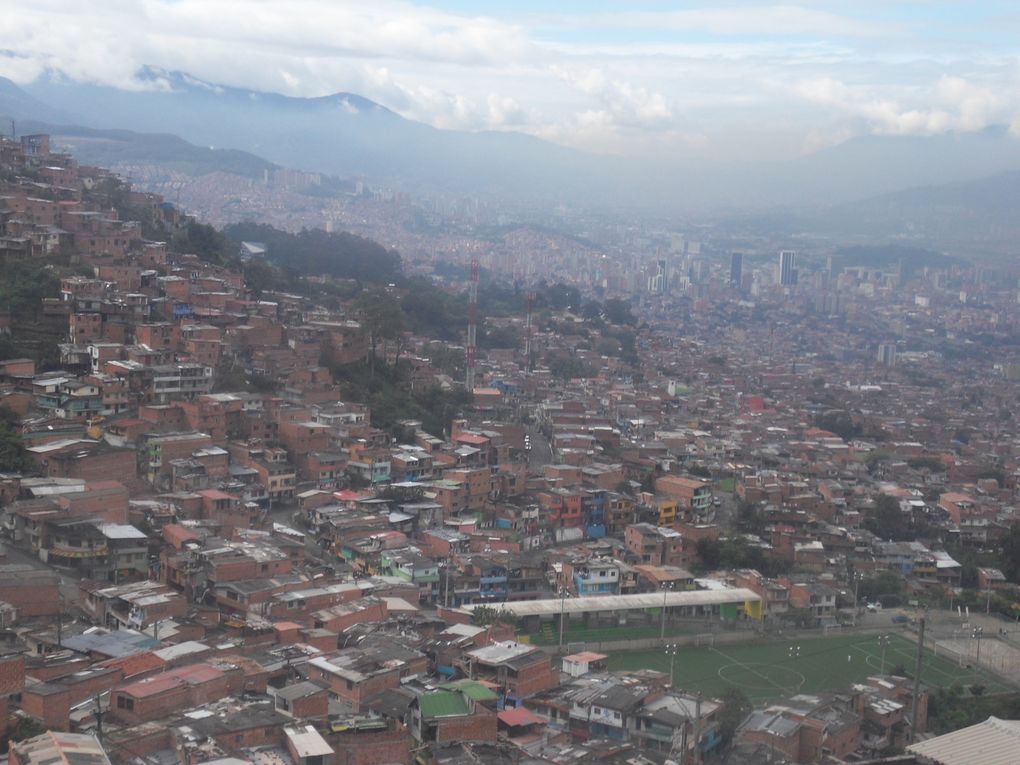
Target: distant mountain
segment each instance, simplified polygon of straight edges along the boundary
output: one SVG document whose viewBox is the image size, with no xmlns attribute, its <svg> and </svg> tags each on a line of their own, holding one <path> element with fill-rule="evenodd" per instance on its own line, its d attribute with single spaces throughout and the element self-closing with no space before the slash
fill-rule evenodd
<svg viewBox="0 0 1020 765">
<path fill-rule="evenodd" d="M 786 182 L 799 187 L 813 186 L 822 198 L 838 198 L 847 187 L 858 191 L 850 197 L 869 197 L 901 189 L 976 179 L 1007 169 L 1020 169 L 1020 142 L 1011 136 L 1005 126 L 994 126 L 981 131 L 963 133 L 951 132 L 929 136 L 864 136 L 851 139 L 838 145 L 786 163 L 780 175 Z"/>
<path fill-rule="evenodd" d="M 128 91 L 50 76 L 19 90 L 14 85 L 0 89 L 0 114 L 48 109 L 78 115 L 77 124 L 177 136 L 197 145 L 243 150 L 283 166 L 349 177 L 364 173 L 374 185 L 386 184 L 478 195 L 511 196 L 539 201 L 561 200 L 622 208 L 652 208 L 664 212 L 717 210 L 774 211 L 783 216 L 795 208 L 822 208 L 919 186 L 972 181 L 995 172 L 1020 169 L 1020 143 L 1004 129 L 914 137 L 872 136 L 853 139 L 834 147 L 787 162 L 719 162 L 693 156 L 664 156 L 653 161 L 595 155 L 563 147 L 521 133 L 442 130 L 404 118 L 379 104 L 350 92 L 315 98 L 298 98 L 207 83 L 183 73 L 147 68 L 138 75 L 154 88 Z"/>
<path fill-rule="evenodd" d="M 0 130 L 6 135 L 9 128 L 10 119 L 19 120 L 28 119 L 61 122 L 75 121 L 72 117 L 66 113 L 53 108 L 27 93 L 8 78 L 0 77 L 0 113 L 7 121 L 8 125 L 0 125 Z"/>
<path fill-rule="evenodd" d="M 836 206 L 817 216 L 814 226 L 835 233 L 853 232 L 869 234 L 873 237 L 913 242 L 921 245 L 956 249 L 962 252 L 991 252 L 1014 253 L 1020 234 L 1020 172 L 1013 170 L 963 182 L 906 189 Z"/>
<path fill-rule="evenodd" d="M 194 176 L 217 172 L 221 172 L 253 178 L 260 178 L 266 170 L 275 169 L 276 165 L 247 152 L 234 149 L 213 149 L 193 145 L 173 134 L 139 133 L 128 130 L 108 130 L 53 124 L 31 120 L 23 120 L 18 123 L 18 133 L 49 133 L 56 146 L 69 149 L 80 162 L 109 168 L 124 163 L 133 163 L 159 165 L 168 170 Z M 4 105 L 0 102 L 0 115 Z"/>
<path fill-rule="evenodd" d="M 176 134 L 195 144 L 243 149 L 290 168 L 349 176 L 363 173 L 373 178 L 443 189 L 476 189 L 484 187 L 497 194 L 538 188 L 544 193 L 555 193 L 561 185 L 580 191 L 589 185 L 587 178 L 570 179 L 594 165 L 598 159 L 518 133 L 444 131 L 406 119 L 363 97 L 344 92 L 317 98 L 297 98 L 206 83 L 182 73 L 145 69 L 140 76 L 160 85 L 154 90 L 128 91 L 52 78 L 42 79 L 27 88 L 35 97 L 81 115 L 85 125 Z"/>
</svg>

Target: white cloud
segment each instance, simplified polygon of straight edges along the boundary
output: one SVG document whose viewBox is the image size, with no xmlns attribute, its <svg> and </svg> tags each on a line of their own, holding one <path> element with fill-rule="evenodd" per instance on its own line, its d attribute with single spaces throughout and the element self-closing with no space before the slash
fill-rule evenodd
<svg viewBox="0 0 1020 765">
<path fill-rule="evenodd" d="M 542 19 L 548 24 L 578 25 L 612 29 L 629 28 L 711 33 L 721 35 L 775 35 L 787 37 L 797 35 L 886 36 L 891 29 L 886 25 L 861 21 L 853 17 L 794 5 L 778 4 L 760 6 L 692 9 L 672 11 L 628 11 L 592 14 L 580 20 L 566 16 L 547 16 Z"/>
<path fill-rule="evenodd" d="M 635 12 L 621 2 L 619 12 L 504 16 L 447 12 L 405 0 L 111 0 L 87 4 L 72 0 L 34 0 L 0 16 L 1 74 L 23 83 L 52 70 L 74 79 L 130 88 L 159 87 L 159 81 L 140 82 L 135 75 L 142 65 L 187 72 L 206 82 L 312 97 L 345 90 L 373 99 L 407 117 L 450 129 L 518 129 L 574 146 L 630 153 L 695 150 L 752 156 L 793 146 L 808 136 L 807 145 L 820 145 L 863 129 L 881 133 L 929 133 L 947 129 L 976 130 L 994 122 L 1020 125 L 1017 71 L 1012 47 L 979 46 L 980 33 L 942 26 L 929 39 L 923 29 L 935 22 L 917 10 L 923 24 L 884 22 L 875 0 L 828 2 L 825 7 L 735 0 L 660 12 Z M 790 138 L 772 142 L 745 140 L 753 132 Z"/>
<path fill-rule="evenodd" d="M 807 101 L 865 120 L 873 132 L 896 135 L 920 135 L 941 133 L 949 130 L 968 131 L 979 130 L 997 122 L 1009 122 L 1011 118 L 1006 99 L 987 88 L 958 77 L 945 76 L 923 89 L 917 89 L 912 94 L 912 104 L 905 104 L 900 100 L 879 95 L 874 88 L 854 88 L 837 79 L 830 77 L 802 80 L 789 85 L 774 81 L 769 83 L 773 88 L 785 91 Z"/>
<path fill-rule="evenodd" d="M 575 72 L 556 66 L 551 69 L 555 74 L 582 92 L 598 99 L 604 108 L 606 118 L 619 125 L 633 127 L 662 127 L 668 125 L 673 116 L 672 110 L 663 94 L 623 80 L 607 78 L 601 69 L 591 69 L 580 72 Z"/>
</svg>

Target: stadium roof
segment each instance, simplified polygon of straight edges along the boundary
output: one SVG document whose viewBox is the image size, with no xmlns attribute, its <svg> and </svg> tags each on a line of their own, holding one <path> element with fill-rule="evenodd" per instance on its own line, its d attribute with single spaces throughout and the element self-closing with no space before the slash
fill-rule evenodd
<svg viewBox="0 0 1020 765">
<path fill-rule="evenodd" d="M 1020 721 L 1004 720 L 991 716 L 986 721 L 909 746 L 906 751 L 938 765 L 1010 765 L 1017 762 L 1017 750 L 1020 745 Z"/>
<path fill-rule="evenodd" d="M 555 615 L 561 613 L 576 613 L 651 609 L 663 607 L 664 601 L 667 607 L 708 606 L 761 601 L 760 596 L 747 588 L 732 588 L 719 590 L 669 591 L 622 595 L 569 598 L 560 598 L 492 604 L 466 604 L 460 609 L 469 612 L 480 606 L 492 608 L 520 617 Z"/>
</svg>

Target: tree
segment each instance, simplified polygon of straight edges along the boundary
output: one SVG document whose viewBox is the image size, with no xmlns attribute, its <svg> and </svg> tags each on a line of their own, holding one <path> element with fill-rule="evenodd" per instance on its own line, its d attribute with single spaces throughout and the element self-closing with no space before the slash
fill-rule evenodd
<svg viewBox="0 0 1020 765">
<path fill-rule="evenodd" d="M 766 524 L 765 520 L 759 512 L 757 507 L 752 503 L 742 500 L 738 504 L 736 524 L 739 529 L 747 533 L 752 533 L 759 535 L 765 530 Z"/>
<path fill-rule="evenodd" d="M 579 309 L 581 305 L 581 298 L 579 290 L 576 287 L 568 286 L 562 283 L 558 283 L 547 288 L 545 292 L 545 299 L 549 306 L 556 310 L 573 309 Z"/>
<path fill-rule="evenodd" d="M 815 423 L 816 427 L 833 433 L 848 441 L 861 434 L 861 428 L 854 421 L 850 413 L 842 410 L 833 410 L 815 416 Z"/>
<path fill-rule="evenodd" d="M 719 727 L 719 733 L 723 746 L 728 745 L 732 740 L 737 729 L 753 708 L 753 704 L 744 692 L 735 686 L 727 686 L 720 696 L 723 706 L 717 716 Z"/>
<path fill-rule="evenodd" d="M 354 300 L 354 307 L 360 317 L 363 328 L 368 334 L 370 346 L 370 374 L 374 374 L 377 346 L 380 341 L 395 339 L 405 330 L 403 315 L 400 304 L 393 294 L 383 288 L 374 288 L 363 292 Z"/>
<path fill-rule="evenodd" d="M 223 262 L 226 254 L 227 244 L 226 239 L 223 234 L 210 225 L 191 221 L 182 231 L 177 233 L 171 241 L 171 248 L 177 252 L 197 255 L 201 260 L 218 264 Z"/>
<path fill-rule="evenodd" d="M 1009 526 L 1009 531 L 1001 545 L 1001 562 L 1000 567 L 1008 580 L 1015 583 L 1020 582 L 1020 524 L 1015 523 Z"/>
<path fill-rule="evenodd" d="M 487 605 L 482 605 L 472 609 L 472 622 L 477 626 L 501 625 L 516 626 L 517 620 L 513 614 L 505 609 Z"/>
<path fill-rule="evenodd" d="M 900 509 L 899 504 L 895 498 L 883 494 L 876 499 L 874 507 L 868 512 L 864 522 L 864 527 L 884 540 L 905 541 L 913 539 L 908 516 Z"/>
<path fill-rule="evenodd" d="M 20 423 L 20 419 L 16 413 L 5 404 L 0 404 L 0 472 L 21 472 L 31 468 L 31 458 L 17 429 Z"/>
<path fill-rule="evenodd" d="M 862 579 L 858 587 L 858 597 L 861 602 L 874 602 L 885 596 L 898 596 L 902 593 L 904 584 L 902 577 L 895 573 L 886 571 L 875 576 Z"/>
<path fill-rule="evenodd" d="M 604 302 L 604 312 L 607 319 L 613 324 L 635 326 L 638 321 L 632 312 L 629 302 L 619 298 L 610 298 Z"/>
<path fill-rule="evenodd" d="M 596 377 L 597 372 L 592 366 L 573 356 L 561 355 L 557 355 L 549 359 L 548 365 L 551 373 L 555 376 L 565 380 Z"/>
</svg>

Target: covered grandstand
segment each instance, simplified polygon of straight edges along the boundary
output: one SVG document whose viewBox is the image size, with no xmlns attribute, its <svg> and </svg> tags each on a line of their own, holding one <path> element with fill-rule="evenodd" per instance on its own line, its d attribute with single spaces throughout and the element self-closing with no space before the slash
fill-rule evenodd
<svg viewBox="0 0 1020 765">
<path fill-rule="evenodd" d="M 569 597 L 515 602 L 464 605 L 459 610 L 469 614 L 477 607 L 495 608 L 520 620 L 523 631 L 537 630 L 543 622 L 559 620 L 561 613 L 567 621 L 583 620 L 587 625 L 608 624 L 640 624 L 660 620 L 665 606 L 667 622 L 679 619 L 702 618 L 729 620 L 745 618 L 761 619 L 762 603 L 759 595 L 747 588 L 726 588 L 720 589 L 650 592 L 646 593 L 573 598 Z"/>
</svg>

